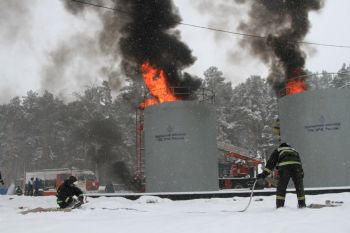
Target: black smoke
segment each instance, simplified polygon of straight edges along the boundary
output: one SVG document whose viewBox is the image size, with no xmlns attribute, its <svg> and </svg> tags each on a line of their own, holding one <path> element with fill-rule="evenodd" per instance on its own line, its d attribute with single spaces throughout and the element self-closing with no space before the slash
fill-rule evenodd
<svg viewBox="0 0 350 233">
<path fill-rule="evenodd" d="M 196 59 L 192 56 L 190 48 L 180 40 L 180 36 L 178 31 L 174 29 L 181 20 L 177 10 L 171 0 L 118 0 L 118 7 L 129 14 L 123 14 L 123 17 L 128 17 L 128 22 L 123 26 L 121 31 L 122 35 L 120 42 L 120 48 L 123 58 L 124 70 L 128 70 L 130 66 L 140 70 L 141 64 L 148 60 L 155 67 L 163 69 L 167 75 L 168 83 L 173 87 L 187 87 L 196 90 L 201 84 L 200 79 L 195 78 L 186 73 L 184 75 L 181 71 L 194 63 Z"/>
<path fill-rule="evenodd" d="M 94 11 L 98 13 L 102 21 L 103 27 L 98 36 L 98 41 L 101 51 L 106 54 L 111 54 L 115 61 L 115 65 L 121 58 L 122 72 L 133 79 L 140 78 L 142 62 L 148 61 L 155 67 L 162 69 L 166 72 L 169 84 L 173 87 L 179 87 L 178 92 L 187 92 L 187 88 L 193 91 L 199 88 L 201 84 L 200 79 L 182 71 L 194 63 L 195 59 L 187 45 L 180 40 L 180 32 L 174 29 L 181 20 L 176 8 L 173 4 L 171 0 L 111 0 L 107 1 L 97 0 L 93 2 L 96 5 L 106 6 L 116 10 L 107 10 L 78 2 L 70 0 L 62 0 L 67 10 L 71 13 L 77 16 L 83 16 L 84 11 Z M 114 84 L 113 77 L 118 73 L 114 66 L 108 65 L 100 70 L 105 73 L 109 78 L 110 83 Z M 120 84 L 120 80 L 115 83 Z"/>
<path fill-rule="evenodd" d="M 114 161 L 110 166 L 107 172 L 110 176 L 109 177 L 109 181 L 113 183 L 125 184 L 127 190 L 137 191 L 141 190 L 140 189 L 134 181 L 133 176 L 124 161 Z"/>
<path fill-rule="evenodd" d="M 297 70 L 303 69 L 305 65 L 306 55 L 302 50 L 300 41 L 304 39 L 310 28 L 310 22 L 308 16 L 310 11 L 316 11 L 321 9 L 323 5 L 323 0 L 257 0 L 252 3 L 248 21 L 240 24 L 239 29 L 244 32 L 251 34 L 259 35 L 263 37 L 267 36 L 267 39 L 255 38 L 246 38 L 242 40 L 242 44 L 249 47 L 252 53 L 260 57 L 264 62 L 270 66 L 270 72 L 268 80 L 272 85 L 277 93 L 282 89 L 290 78 L 295 78 L 295 74 L 301 74 L 304 72 L 295 72 Z"/>
</svg>

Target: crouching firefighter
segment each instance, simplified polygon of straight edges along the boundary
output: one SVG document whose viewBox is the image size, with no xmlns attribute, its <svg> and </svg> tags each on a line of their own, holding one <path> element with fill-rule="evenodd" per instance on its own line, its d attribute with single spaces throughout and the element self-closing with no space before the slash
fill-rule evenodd
<svg viewBox="0 0 350 233">
<path fill-rule="evenodd" d="M 264 179 L 272 172 L 275 167 L 278 169 L 279 177 L 277 185 L 276 200 L 276 207 L 279 208 L 284 206 L 286 194 L 286 191 L 290 178 L 292 178 L 295 187 L 298 200 L 298 207 L 302 208 L 306 207 L 305 200 L 304 186 L 303 183 L 304 174 L 301 161 L 299 154 L 296 150 L 286 143 L 282 143 L 277 149 L 275 149 L 268 160 L 263 172 L 257 175 L 257 179 Z"/>
<path fill-rule="evenodd" d="M 73 176 L 71 176 L 66 180 L 65 180 L 63 184 L 58 188 L 57 193 L 57 203 L 60 207 L 61 208 L 74 208 L 78 207 L 84 203 L 84 199 L 82 190 L 76 186 L 77 179 Z"/>
</svg>

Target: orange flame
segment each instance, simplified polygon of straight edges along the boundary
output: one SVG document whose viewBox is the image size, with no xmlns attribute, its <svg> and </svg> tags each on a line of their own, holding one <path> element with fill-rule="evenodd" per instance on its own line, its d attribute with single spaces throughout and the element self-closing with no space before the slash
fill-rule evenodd
<svg viewBox="0 0 350 233">
<path fill-rule="evenodd" d="M 147 60 L 146 62 L 145 62 L 141 65 L 141 69 L 144 81 L 153 98 L 146 99 L 143 103 L 141 103 L 139 107 L 142 109 L 152 105 L 161 103 L 166 102 L 170 102 L 179 100 L 179 98 L 174 95 L 171 89 L 168 84 L 165 72 L 161 69 L 158 69 L 150 64 Z"/>
<path fill-rule="evenodd" d="M 286 86 L 287 94 L 296 94 L 307 90 L 306 85 L 304 79 L 299 79 L 301 80 L 295 79 L 293 80 L 289 80 L 287 83 L 287 88 Z"/>
<path fill-rule="evenodd" d="M 305 82 L 305 73 L 302 68 L 294 68 L 291 75 L 292 76 L 288 81 L 287 79 L 286 90 L 286 94 L 295 94 L 306 91 L 307 90 L 307 86 Z"/>
</svg>

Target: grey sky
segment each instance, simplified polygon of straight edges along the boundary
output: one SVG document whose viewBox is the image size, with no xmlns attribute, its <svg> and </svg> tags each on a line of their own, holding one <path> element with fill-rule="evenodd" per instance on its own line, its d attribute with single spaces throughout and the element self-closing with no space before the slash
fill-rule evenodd
<svg viewBox="0 0 350 233">
<path fill-rule="evenodd" d="M 87 86 L 97 84 L 102 80 L 103 76 L 98 69 L 103 63 L 109 63 L 118 66 L 118 62 L 102 53 L 94 44 L 94 40 L 102 25 L 96 13 L 85 12 L 82 17 L 75 17 L 66 11 L 59 0 L 0 0 L 0 33 L 0 103 L 6 102 L 15 95 L 24 95 L 30 89 L 40 91 L 45 88 L 68 99 L 73 91 L 81 91 Z M 196 63 L 187 70 L 201 77 L 206 69 L 213 65 L 223 71 L 225 76 L 235 85 L 243 81 L 251 75 L 257 75 L 266 76 L 268 71 L 266 66 L 259 60 L 250 56 L 248 52 L 238 45 L 238 36 L 199 29 L 180 25 L 182 40 L 186 42 L 193 51 L 193 55 L 197 57 Z M 331 44 L 350 45 L 350 31 L 345 27 L 350 18 L 350 0 L 328 0 L 320 13 L 311 13 L 310 17 L 312 25 L 311 31 L 305 40 L 314 42 Z M 235 31 L 240 18 L 245 17 L 246 12 L 244 7 L 235 5 L 227 8 L 214 7 L 206 9 L 203 3 L 199 9 L 198 3 L 202 3 L 208 0 L 173 0 L 179 9 L 184 22 Z M 350 49 L 313 46 L 305 48 L 308 53 L 306 68 L 317 73 L 325 69 L 330 72 L 335 72 L 341 67 L 342 63 L 350 64 Z M 43 67 L 50 67 L 54 53 L 56 57 L 63 44 L 73 46 L 69 56 L 75 57 L 62 62 L 62 72 L 55 73 L 56 80 L 50 85 L 47 80 L 43 80 Z M 77 43 L 73 40 L 85 36 L 84 43 Z M 216 0 L 217 5 L 223 0 Z M 53 75 L 52 71 L 45 73 Z M 228 16 L 231 11 L 233 16 Z M 89 59 L 83 59 L 88 55 Z"/>
</svg>

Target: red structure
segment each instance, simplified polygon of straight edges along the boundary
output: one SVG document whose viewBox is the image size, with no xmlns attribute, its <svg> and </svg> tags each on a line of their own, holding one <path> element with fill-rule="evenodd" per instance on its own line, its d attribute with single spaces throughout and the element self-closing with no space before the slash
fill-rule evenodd
<svg viewBox="0 0 350 233">
<path fill-rule="evenodd" d="M 254 157 L 248 150 L 228 144 L 218 143 L 218 149 L 224 153 L 224 158 L 219 161 L 219 184 L 221 189 L 243 188 L 247 188 L 251 185 L 255 178 L 257 173 L 258 165 L 263 163 L 263 161 Z"/>
</svg>

